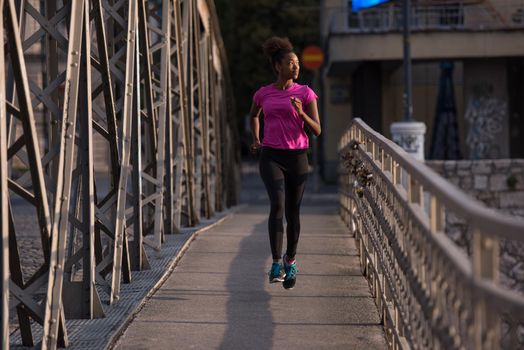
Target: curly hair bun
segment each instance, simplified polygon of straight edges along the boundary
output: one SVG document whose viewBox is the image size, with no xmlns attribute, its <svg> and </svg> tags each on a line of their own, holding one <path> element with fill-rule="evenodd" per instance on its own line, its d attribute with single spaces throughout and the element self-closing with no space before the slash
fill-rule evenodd
<svg viewBox="0 0 524 350">
<path fill-rule="evenodd" d="M 263 47 L 264 53 L 270 60 L 274 60 L 275 56 L 279 56 L 283 53 L 293 52 L 293 47 L 291 43 L 287 37 L 281 37 L 273 36 L 264 42 Z"/>
</svg>

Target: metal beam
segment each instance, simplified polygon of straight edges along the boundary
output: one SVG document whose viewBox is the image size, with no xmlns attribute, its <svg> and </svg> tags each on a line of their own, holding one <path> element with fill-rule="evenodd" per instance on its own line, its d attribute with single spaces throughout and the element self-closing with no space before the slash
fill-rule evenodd
<svg viewBox="0 0 524 350">
<path fill-rule="evenodd" d="M 194 0 L 183 0 L 182 5 L 183 47 L 182 46 L 184 74 L 184 88 L 187 94 L 185 102 L 185 106 L 187 113 L 183 124 L 185 153 L 184 157 L 186 164 L 184 169 L 188 175 L 183 178 L 187 181 L 185 185 L 186 190 L 184 197 L 187 203 L 187 209 L 186 217 L 188 226 L 192 226 L 198 222 L 197 215 L 195 191 L 194 166 L 195 161 L 194 156 L 193 128 L 194 102 L 194 59 L 193 55 L 195 42 L 194 39 L 194 16 L 193 14 Z"/>
<path fill-rule="evenodd" d="M 163 239 L 163 235 L 166 231 L 171 233 L 171 227 L 167 227 L 168 220 L 163 217 L 162 213 L 164 206 L 164 199 L 168 182 L 167 178 L 164 177 L 165 173 L 166 156 L 170 156 L 170 149 L 165 147 L 169 142 L 171 134 L 168 134 L 167 126 L 170 125 L 171 79 L 170 79 L 171 49 L 170 38 L 171 40 L 171 27 L 170 23 L 171 11 L 171 0 L 163 0 L 161 8 L 154 7 L 150 9 L 149 13 L 150 19 L 149 24 L 150 36 L 157 38 L 156 42 L 152 42 L 150 46 L 151 50 L 151 54 L 154 58 L 156 52 L 160 52 L 159 59 L 153 59 L 153 68 L 156 74 L 154 81 L 156 115 L 158 120 L 157 137 L 156 168 L 156 179 L 155 190 L 153 194 L 156 198 L 154 208 L 153 248 L 159 249 Z M 161 12 L 161 16 L 156 16 L 156 12 Z M 154 6 L 154 3 L 150 2 L 150 6 Z"/>
<path fill-rule="evenodd" d="M 7 135 L 6 94 L 5 75 L 0 73 L 0 228 L 1 232 L 0 241 L 0 283 L 1 287 L 0 314 L 0 345 L 2 349 L 9 350 L 9 309 L 8 305 L 9 299 L 9 258 L 8 241 L 9 237 L 8 224 L 8 195 L 7 150 Z M 4 36 L 0 35 L 0 72 L 5 72 L 4 57 Z M 4 29 L 4 16 L 0 16 L 0 28 Z M 0 0 L 0 9 L 3 9 L 4 4 L 3 0 Z"/>
<path fill-rule="evenodd" d="M 138 21 L 137 4 L 134 0 L 128 3 L 128 24 L 126 34 L 126 61 L 125 66 L 126 70 L 125 75 L 122 120 L 122 124 L 121 165 L 121 169 L 118 188 L 117 215 L 115 229 L 115 239 L 112 275 L 111 301 L 112 303 L 118 300 L 120 291 L 120 283 L 122 264 L 122 258 L 125 240 L 125 229 L 126 217 L 125 213 L 126 205 L 128 171 L 130 159 L 133 110 L 137 110 L 136 101 L 133 96 L 136 94 L 134 86 L 136 65 L 136 41 Z"/>
<path fill-rule="evenodd" d="M 120 146 L 118 140 L 116 103 L 114 78 L 111 72 L 109 54 L 113 51 L 106 30 L 105 12 L 103 7 L 102 0 L 92 0 L 93 11 L 92 11 L 96 34 L 97 57 L 91 57 L 99 63 L 94 66 L 99 75 L 98 85 L 92 84 L 93 118 L 94 126 L 92 130 L 98 132 L 106 142 L 109 155 L 109 170 L 106 178 L 109 182 L 107 193 L 99 200 L 95 185 L 94 197 L 95 203 L 95 231 L 94 244 L 96 264 L 95 271 L 97 281 L 102 284 L 104 290 L 110 294 L 111 286 L 105 278 L 111 267 L 112 259 L 106 259 L 105 254 L 114 248 L 114 234 L 116 218 L 116 209 L 118 186 L 121 171 L 120 166 Z M 95 168 L 94 159 L 90 156 L 88 168 Z M 102 233 L 106 233 L 109 239 L 103 244 Z M 103 102 L 97 99 L 99 94 L 103 94 Z M 128 256 L 123 256 L 123 260 L 128 260 Z"/>
<path fill-rule="evenodd" d="M 201 57 L 201 50 L 203 31 L 201 20 L 197 6 L 197 0 L 191 1 L 192 26 L 190 40 L 190 77 L 189 77 L 191 96 L 190 103 L 191 117 L 190 121 L 191 129 L 191 143 L 192 158 L 194 159 L 193 168 L 193 194 L 194 206 L 193 219 L 196 224 L 200 221 L 202 208 L 202 184 L 203 158 L 203 133 L 202 126 L 204 98 L 205 98 L 203 87 L 202 88 L 203 73 Z"/>
<path fill-rule="evenodd" d="M 173 226 L 177 233 L 182 225 L 182 213 L 184 209 L 183 203 L 187 204 L 185 208 L 187 213 L 191 212 L 190 203 L 191 199 L 187 196 L 183 197 L 182 193 L 192 193 L 189 189 L 189 168 L 190 164 L 189 159 L 186 155 L 187 151 L 187 140 L 188 140 L 186 123 L 188 112 L 188 103 L 186 83 L 187 79 L 187 59 L 186 55 L 188 42 L 187 37 L 184 33 L 188 20 L 188 16 L 187 5 L 183 12 L 182 7 L 181 0 L 175 0 L 173 3 L 173 9 L 172 30 L 175 34 L 172 46 L 175 56 L 171 65 L 171 74 L 173 84 L 177 84 L 178 89 L 173 89 L 175 92 L 172 102 L 172 128 L 174 129 L 172 145 L 174 154 L 171 156 L 172 162 L 171 167 L 174 177 L 173 183 L 174 187 L 172 200 L 173 210 Z"/>
<path fill-rule="evenodd" d="M 29 84 L 19 28 L 15 5 L 13 0 L 8 0 L 5 4 L 3 9 L 6 22 L 4 28 L 7 38 L 10 67 L 13 74 L 14 90 L 16 94 L 17 109 L 21 112 L 17 115 L 21 121 L 23 133 L 25 140 L 25 151 L 27 155 L 27 164 L 31 179 L 31 185 L 35 200 L 32 204 L 36 207 L 44 257 L 44 265 L 40 271 L 45 271 L 48 267 L 50 246 L 51 219 L 43 170 L 39 148 L 34 116 L 29 89 Z M 9 233 L 10 237 L 10 265 L 12 273 L 11 279 L 18 287 L 29 290 L 36 274 L 24 285 L 20 262 L 17 252 L 16 235 L 15 228 L 12 222 L 12 215 L 10 215 Z M 42 322 L 44 316 L 41 310 L 35 310 L 22 302 L 17 308 L 23 344 L 27 346 L 33 346 L 32 333 L 29 320 L 30 313 L 37 322 Z M 63 345 L 67 344 L 67 338 L 63 329 L 59 336 L 58 342 Z M 62 313 L 56 321 L 59 327 L 63 328 L 64 320 Z M 33 298 L 31 292 L 27 291 L 28 301 Z M 12 179 L 13 183 L 19 179 Z M 16 130 L 14 124 L 12 131 Z"/>
<path fill-rule="evenodd" d="M 52 228 L 51 241 L 50 272 L 47 290 L 42 349 L 56 349 L 59 327 L 59 315 L 63 313 L 62 292 L 66 254 L 67 231 L 69 220 L 69 211 L 74 154 L 80 78 L 81 56 L 88 55 L 86 61 L 90 63 L 90 53 L 82 50 L 82 40 L 92 40 L 86 36 L 84 21 L 88 22 L 89 10 L 85 1 L 81 0 L 72 0 L 69 39 L 64 97 L 63 117 L 61 122 L 60 139 L 60 151 L 57 168 L 58 175 L 57 179 L 54 212 L 54 219 Z"/>
<path fill-rule="evenodd" d="M 95 206 L 93 152 L 92 86 L 91 61 L 91 41 L 85 38 L 91 38 L 88 14 L 84 18 L 79 81 L 79 98 L 87 101 L 78 105 L 78 131 L 76 163 L 76 169 L 72 169 L 74 181 L 78 182 L 70 196 L 77 199 L 71 207 L 73 212 L 69 214 L 69 222 L 77 221 L 78 225 L 73 225 L 69 231 L 69 243 L 82 242 L 81 246 L 72 247 L 65 265 L 73 266 L 75 262 L 70 262 L 76 255 L 80 255 L 78 261 L 81 259 L 82 281 L 77 281 L 78 277 L 74 276 L 75 271 L 70 268 L 65 270 L 67 277 L 64 281 L 64 289 L 63 294 L 64 310 L 67 318 L 98 318 L 104 316 L 102 306 L 95 286 L 96 274 L 95 247 Z M 76 232 L 81 236 L 77 239 Z M 71 215 L 77 216 L 71 220 Z"/>
</svg>

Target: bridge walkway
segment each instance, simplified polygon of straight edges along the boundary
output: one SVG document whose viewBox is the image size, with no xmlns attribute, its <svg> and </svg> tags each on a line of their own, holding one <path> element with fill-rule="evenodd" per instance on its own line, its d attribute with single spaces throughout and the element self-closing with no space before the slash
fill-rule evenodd
<svg viewBox="0 0 524 350">
<path fill-rule="evenodd" d="M 382 326 L 367 283 L 360 271 L 357 253 L 353 239 L 348 233 L 337 212 L 337 194 L 324 188 L 319 193 L 312 193 L 311 188 L 306 190 L 302 213 L 302 231 L 297 258 L 299 273 L 296 287 L 292 290 L 284 290 L 280 284 L 268 284 L 266 272 L 271 263 L 267 233 L 267 201 L 254 164 L 243 169 L 243 205 L 221 224 L 200 234 L 186 252 L 169 278 L 136 316 L 115 346 L 116 349 L 174 348 L 179 349 L 385 349 L 386 345 Z"/>
</svg>

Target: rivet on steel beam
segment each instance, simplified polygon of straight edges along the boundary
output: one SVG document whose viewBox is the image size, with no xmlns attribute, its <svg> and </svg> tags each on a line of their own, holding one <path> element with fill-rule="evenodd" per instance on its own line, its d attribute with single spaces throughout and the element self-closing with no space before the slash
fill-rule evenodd
<svg viewBox="0 0 524 350">
<path fill-rule="evenodd" d="M 78 55 L 78 51 L 74 50 L 73 52 L 72 50 L 72 55 Z"/>
<path fill-rule="evenodd" d="M 68 134 L 64 137 L 67 139 L 71 139 L 72 137 L 72 135 L 70 134 Z"/>
<path fill-rule="evenodd" d="M 72 64 L 73 67 L 77 67 L 79 65 L 75 62 L 73 63 Z"/>
</svg>

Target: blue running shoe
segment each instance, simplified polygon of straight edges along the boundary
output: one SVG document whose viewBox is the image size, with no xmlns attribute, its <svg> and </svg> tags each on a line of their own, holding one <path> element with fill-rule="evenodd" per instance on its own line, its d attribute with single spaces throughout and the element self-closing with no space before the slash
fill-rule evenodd
<svg viewBox="0 0 524 350">
<path fill-rule="evenodd" d="M 285 274 L 285 278 L 283 282 L 283 287 L 286 289 L 291 289 L 295 286 L 296 282 L 296 275 L 298 271 L 296 265 L 296 261 L 291 264 L 287 264 L 287 256 L 284 256 L 283 261 L 284 268 Z"/>
<path fill-rule="evenodd" d="M 276 262 L 275 261 L 272 265 L 271 269 L 268 274 L 269 276 L 269 282 L 272 283 L 283 282 L 285 277 L 285 273 L 280 263 Z"/>
</svg>

